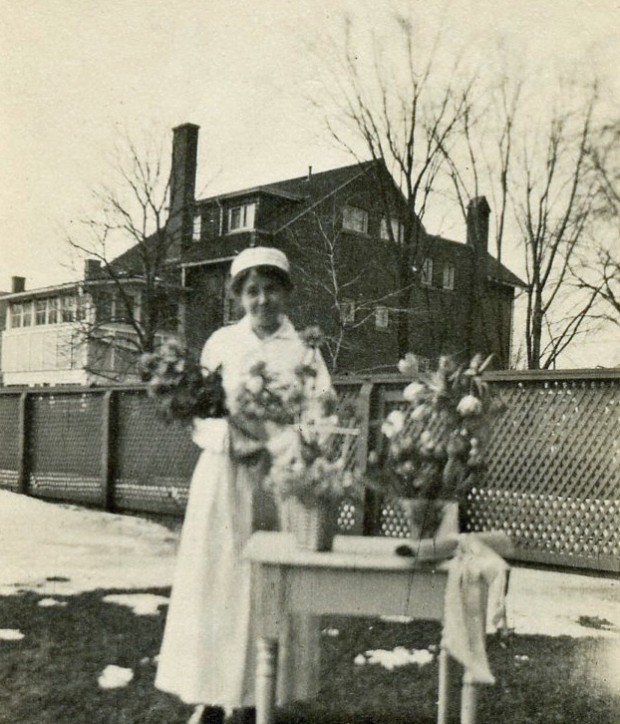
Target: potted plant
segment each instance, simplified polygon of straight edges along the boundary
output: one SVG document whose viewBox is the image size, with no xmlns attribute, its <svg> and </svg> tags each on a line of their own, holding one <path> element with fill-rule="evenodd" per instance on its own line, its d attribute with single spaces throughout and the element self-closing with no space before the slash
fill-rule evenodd
<svg viewBox="0 0 620 724">
<path fill-rule="evenodd" d="M 370 467 L 371 484 L 398 502 L 408 521 L 411 538 L 440 538 L 458 533 L 458 503 L 475 484 L 483 468 L 485 446 L 489 437 L 491 420 L 502 408 L 502 403 L 493 395 L 481 375 L 492 359 L 476 355 L 467 366 L 458 366 L 451 357 L 441 357 L 436 371 L 425 374 L 420 372 L 417 358 L 409 353 L 399 364 L 399 371 L 410 380 L 403 390 L 404 406 L 389 413 L 382 425 L 382 432 L 386 440 L 383 455 L 372 457 Z"/>
</svg>

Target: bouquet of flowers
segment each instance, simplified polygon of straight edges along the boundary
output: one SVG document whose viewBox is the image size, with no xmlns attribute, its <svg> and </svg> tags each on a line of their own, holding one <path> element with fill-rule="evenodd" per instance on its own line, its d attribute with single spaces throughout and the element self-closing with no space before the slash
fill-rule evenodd
<svg viewBox="0 0 620 724">
<path fill-rule="evenodd" d="M 417 360 L 412 353 L 399 362 L 399 371 L 412 380 L 404 389 L 405 408 L 392 411 L 383 422 L 382 431 L 387 440 L 386 454 L 380 464 L 377 458 L 371 459 L 371 478 L 376 486 L 396 498 L 414 498 L 456 500 L 473 485 L 484 464 L 484 451 L 493 417 L 503 409 L 503 404 L 493 395 L 481 376 L 491 359 L 476 355 L 467 366 L 459 366 L 449 357 L 440 358 L 437 371 L 429 374 L 420 374 Z"/>
<path fill-rule="evenodd" d="M 280 500 L 293 497 L 309 507 L 322 503 L 333 502 L 353 493 L 355 489 L 354 474 L 346 469 L 350 445 L 337 444 L 337 439 L 347 439 L 339 433 L 335 394 L 331 391 L 319 394 L 316 389 L 318 350 L 321 343 L 320 329 L 312 327 L 301 334 L 308 351 L 307 360 L 296 368 L 292 377 L 283 379 L 273 374 L 263 362 L 255 363 L 242 385 L 234 405 L 234 417 L 240 426 L 265 432 L 266 446 L 271 458 L 270 468 L 264 484 Z"/>
<path fill-rule="evenodd" d="M 207 418 L 220 418 L 227 414 L 225 399 L 220 370 L 207 372 L 193 356 L 176 340 L 169 340 L 160 347 L 158 351 L 142 355 L 139 362 L 140 378 L 147 383 L 148 394 L 157 404 L 158 410 L 167 422 L 177 420 L 185 423 L 190 422 L 194 417 Z"/>
</svg>

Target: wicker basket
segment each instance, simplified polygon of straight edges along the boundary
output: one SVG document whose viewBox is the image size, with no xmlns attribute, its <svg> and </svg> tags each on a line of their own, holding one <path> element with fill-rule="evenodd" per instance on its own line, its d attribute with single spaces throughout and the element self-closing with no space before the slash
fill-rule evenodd
<svg viewBox="0 0 620 724">
<path fill-rule="evenodd" d="M 312 551 L 328 551 L 332 549 L 336 526 L 334 511 L 331 506 L 324 504 L 318 504 L 312 507 L 308 507 L 299 502 L 296 498 L 292 497 L 280 502 L 280 518 L 282 531 L 291 533 L 300 549 Z"/>
</svg>

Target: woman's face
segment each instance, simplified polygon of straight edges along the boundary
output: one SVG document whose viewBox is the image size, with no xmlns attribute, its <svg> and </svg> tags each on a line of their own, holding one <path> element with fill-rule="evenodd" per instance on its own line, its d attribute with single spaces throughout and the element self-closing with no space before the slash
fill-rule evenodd
<svg viewBox="0 0 620 724">
<path fill-rule="evenodd" d="M 276 330 L 280 323 L 280 315 L 286 311 L 289 293 L 280 281 L 264 274 L 257 270 L 253 269 L 243 283 L 240 293 L 240 302 L 243 309 L 248 316 L 253 329 L 269 332 Z"/>
</svg>

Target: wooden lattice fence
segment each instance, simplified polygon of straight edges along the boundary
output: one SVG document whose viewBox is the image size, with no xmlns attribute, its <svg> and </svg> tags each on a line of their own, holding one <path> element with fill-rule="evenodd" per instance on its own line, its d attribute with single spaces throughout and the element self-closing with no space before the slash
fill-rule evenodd
<svg viewBox="0 0 620 724">
<path fill-rule="evenodd" d="M 496 425 L 489 449 L 489 462 L 485 482 L 470 493 L 465 510 L 468 530 L 504 529 L 514 540 L 516 560 L 545 564 L 620 572 L 620 371 L 581 371 L 574 372 L 489 374 L 488 379 L 508 403 L 505 412 Z M 183 515 L 189 482 L 198 453 L 187 431 L 178 425 L 167 425 L 158 418 L 142 387 L 113 389 L 51 388 L 0 391 L 0 487 L 50 499 L 95 505 L 110 509 Z M 341 378 L 336 384 L 347 422 L 339 444 L 347 446 L 349 463 L 363 469 L 369 452 L 381 445 L 380 422 L 390 409 L 401 404 L 402 377 L 385 376 L 372 379 Z M 343 531 L 378 535 L 407 536 L 407 524 L 400 511 L 369 493 L 365 506 L 346 504 L 340 511 L 339 523 Z"/>
</svg>

